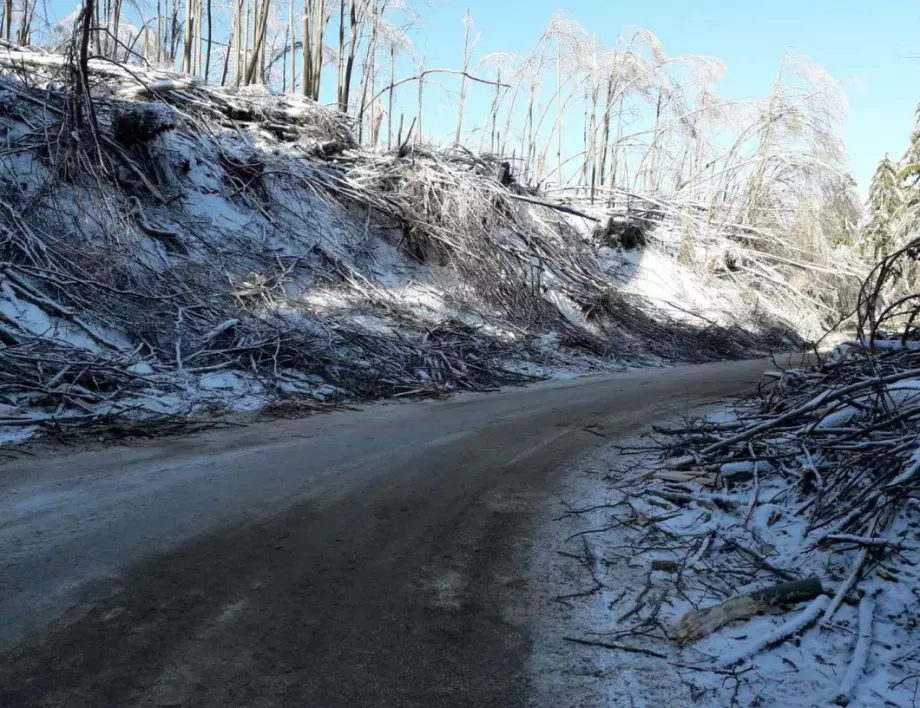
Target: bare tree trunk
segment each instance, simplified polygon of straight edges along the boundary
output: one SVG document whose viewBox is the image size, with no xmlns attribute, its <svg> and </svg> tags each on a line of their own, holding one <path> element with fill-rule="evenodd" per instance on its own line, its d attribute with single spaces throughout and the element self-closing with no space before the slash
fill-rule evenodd
<svg viewBox="0 0 920 708">
<path fill-rule="evenodd" d="M 101 6 L 98 1 L 93 3 L 95 18 L 95 27 L 103 27 L 103 19 Z M 100 31 L 93 31 L 94 38 L 95 50 L 96 54 L 102 56 L 103 54 L 102 39 Z"/>
<path fill-rule="evenodd" d="M 194 39 L 197 51 L 197 58 L 195 70 L 196 75 L 202 75 L 204 64 L 204 39 L 203 35 L 204 21 L 204 4 L 205 0 L 196 0 L 196 8 L 195 35 Z"/>
<path fill-rule="evenodd" d="M 257 53 L 255 50 L 259 28 L 262 6 L 259 0 L 253 0 L 252 8 L 251 31 L 251 44 L 249 49 L 250 53 L 246 65 L 246 73 L 248 73 L 248 68 L 253 61 L 257 59 Z M 251 85 L 254 81 L 254 76 L 246 80 L 246 85 Z"/>
<path fill-rule="evenodd" d="M 270 4 L 270 0 L 263 0 L 261 4 L 261 16 L 258 20 L 257 27 L 254 38 L 253 55 L 250 61 L 246 76 L 246 85 L 251 84 L 254 78 L 260 62 L 260 58 L 267 30 L 267 26 Z"/>
<path fill-rule="evenodd" d="M 359 37 L 359 16 L 357 10 L 357 0 L 351 0 L 350 5 L 350 32 L 349 47 L 344 74 L 343 93 L 341 104 L 343 111 L 347 112 L 350 99 L 350 92 Z"/>
<path fill-rule="evenodd" d="M 189 74 L 191 70 L 192 48 L 191 44 L 192 30 L 192 5 L 194 0 L 185 0 L 185 16 L 184 39 L 182 71 Z"/>
<path fill-rule="evenodd" d="M 610 181 L 610 188 L 616 187 L 617 182 L 617 172 L 619 165 L 618 159 L 620 143 L 623 135 L 623 115 L 625 100 L 625 94 L 620 97 L 620 108 L 617 114 L 617 129 L 612 151 L 611 156 Z M 629 183 L 624 180 L 624 184 Z"/>
<path fill-rule="evenodd" d="M 207 30 L 206 45 L 205 60 L 203 76 L 205 83 L 208 83 L 212 48 L 213 32 L 212 0 L 206 0 L 207 4 Z"/>
<path fill-rule="evenodd" d="M 290 23 L 289 23 L 284 32 L 284 51 L 282 61 L 282 94 L 287 93 L 288 69 L 289 53 L 291 58 L 293 58 L 293 44 L 291 40 L 292 30 Z"/>
<path fill-rule="evenodd" d="M 596 169 L 600 186 L 604 187 L 606 176 L 606 166 L 609 144 L 611 125 L 611 120 L 613 89 L 615 78 L 615 74 L 612 70 L 607 79 L 604 104 L 604 111 L 601 122 L 601 139 L 600 152 Z"/>
<path fill-rule="evenodd" d="M 234 0 L 235 37 L 234 46 L 234 84 L 238 86 L 241 73 L 242 59 L 243 29 L 242 4 L 242 0 Z"/>
<path fill-rule="evenodd" d="M 156 31 L 156 62 L 159 63 L 162 59 L 161 47 L 162 35 L 164 12 L 162 6 L 162 0 L 157 0 L 157 11 L 155 23 Z"/>
<path fill-rule="evenodd" d="M 387 123 L 388 127 L 387 146 L 388 151 L 392 148 L 392 134 L 393 114 L 394 92 L 395 72 L 396 50 L 396 44 L 392 41 L 390 51 L 390 75 L 391 79 L 388 100 L 388 108 Z"/>
<path fill-rule="evenodd" d="M 78 78 L 80 93 L 79 100 L 75 102 L 75 112 L 76 128 L 79 129 L 83 121 L 83 107 L 85 106 L 90 115 L 90 120 L 95 124 L 88 80 L 88 67 L 90 36 L 93 26 L 93 21 L 96 11 L 95 0 L 85 0 L 82 16 L 82 22 L 78 58 Z"/>
<path fill-rule="evenodd" d="M 375 62 L 377 46 L 378 28 L 382 13 L 386 5 L 386 0 L 379 7 L 374 3 L 372 10 L 372 24 L 371 35 L 363 63 L 361 98 L 358 114 L 359 118 L 359 144 L 362 140 L 363 128 L 368 96 L 372 99 L 376 94 L 376 84 L 375 80 L 376 66 Z M 371 113 L 367 120 L 369 133 L 373 131 L 375 117 L 373 104 L 371 104 Z"/>
<path fill-rule="evenodd" d="M 122 4 L 122 0 L 114 0 L 113 7 L 112 36 L 113 48 L 111 58 L 117 60 L 117 56 L 120 37 L 120 31 L 119 33 Z"/>
<path fill-rule="evenodd" d="M 420 66 L 420 77 L 418 83 L 418 96 L 417 121 L 418 127 L 416 139 L 416 144 L 421 145 L 423 132 L 422 128 L 423 122 L 423 102 L 424 80 L 424 58 Z"/>
<path fill-rule="evenodd" d="M 302 34 L 303 38 L 302 49 L 301 88 L 302 94 L 306 97 L 311 97 L 312 85 L 312 69 L 311 42 L 309 22 L 309 18 L 305 2 L 305 11 L 302 17 Z"/>
<path fill-rule="evenodd" d="M 294 7 L 294 0 L 290 0 L 288 17 L 290 38 L 289 51 L 291 65 L 290 68 L 290 91 L 292 94 L 296 92 L 296 54 L 295 50 L 296 40 L 296 32 Z"/>
<path fill-rule="evenodd" d="M 28 0 L 22 0 L 22 8 L 20 14 L 20 20 L 17 26 L 15 42 L 21 45 L 26 44 L 23 40 L 25 22 L 28 15 Z"/>
<path fill-rule="evenodd" d="M 275 50 L 274 39 L 270 47 L 267 45 L 265 39 L 267 39 L 267 17 L 266 19 L 266 26 L 264 31 L 265 33 L 259 53 L 258 76 L 259 78 L 258 83 L 264 84 L 268 83 L 268 79 L 266 77 L 266 55 L 273 55 Z"/>
<path fill-rule="evenodd" d="M 342 96 L 344 80 L 345 46 L 345 0 L 339 0 L 339 39 L 337 69 L 337 82 L 336 101 L 338 109 L 343 111 L 342 104 Z"/>
<path fill-rule="evenodd" d="M 311 97 L 317 101 L 319 100 L 321 85 L 321 79 L 323 64 L 323 43 L 326 23 L 325 14 L 325 0 L 317 0 L 314 22 L 313 44 L 313 57 L 312 82 Z"/>
<path fill-rule="evenodd" d="M 597 144 L 597 107 L 599 95 L 599 83 L 595 77 L 593 82 L 589 134 L 590 140 L 586 157 L 586 165 L 590 165 L 590 173 L 589 177 L 590 189 L 590 202 L 594 204 L 596 184 L 596 166 Z"/>
<path fill-rule="evenodd" d="M 562 47 L 561 38 L 557 35 L 557 92 L 558 96 L 557 101 L 557 124 L 556 128 L 558 137 L 557 154 L 557 184 L 562 185 L 563 149 L 563 114 L 562 75 Z"/>
<path fill-rule="evenodd" d="M 1 35 L 3 39 L 11 40 L 12 36 L 12 24 L 13 4 L 12 0 L 5 0 L 4 5 L 3 27 Z"/>
<path fill-rule="evenodd" d="M 23 0 L 22 15 L 17 34 L 17 40 L 20 45 L 28 47 L 31 43 L 31 25 L 34 17 L 37 4 L 37 0 L 33 0 L 31 7 L 27 0 Z"/>
<path fill-rule="evenodd" d="M 472 20 L 469 9 L 467 9 L 464 19 L 465 28 L 464 37 L 463 60 L 463 74 L 461 78 L 460 97 L 459 101 L 457 123 L 454 144 L 459 146 L 461 136 L 463 117 L 465 105 L 467 82 L 467 74 L 471 55 L 469 43 Z"/>
<path fill-rule="evenodd" d="M 249 60 L 250 54 L 250 30 L 252 22 L 252 16 L 251 7 L 244 6 L 245 12 L 243 30 L 242 53 L 238 76 L 236 78 L 236 82 L 238 86 L 242 86 L 246 85 L 245 75 Z"/>
<path fill-rule="evenodd" d="M 231 53 L 236 53 L 235 47 L 236 45 L 235 39 L 238 32 L 238 19 L 235 8 L 239 6 L 235 4 L 231 28 L 228 35 L 226 50 L 223 65 L 220 82 L 220 86 L 225 86 L 228 77 Z"/>
<path fill-rule="evenodd" d="M 173 4 L 172 13 L 170 35 L 170 56 L 169 54 L 170 65 L 174 67 L 179 48 L 180 38 L 179 5 L 178 0 L 174 0 Z"/>
<path fill-rule="evenodd" d="M 383 116 L 382 110 L 377 111 L 373 128 L 372 147 L 376 149 L 379 144 L 380 136 L 380 131 L 382 126 Z"/>
</svg>

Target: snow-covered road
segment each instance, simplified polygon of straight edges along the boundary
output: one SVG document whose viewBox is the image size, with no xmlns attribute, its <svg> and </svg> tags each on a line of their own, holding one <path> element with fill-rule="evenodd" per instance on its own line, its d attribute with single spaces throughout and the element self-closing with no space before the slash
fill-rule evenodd
<svg viewBox="0 0 920 708">
<path fill-rule="evenodd" d="M 13 463 L 0 471 L 0 705 L 81 706 L 532 706 L 529 675 L 530 617 L 536 599 L 552 593 L 528 562 L 534 527 L 542 520 L 552 482 L 579 457 L 666 414 L 751 388 L 770 363 L 757 361 L 631 372 L 609 377 L 559 381 L 528 388 L 427 403 L 379 406 L 294 421 L 279 421 L 151 444 Z"/>
</svg>

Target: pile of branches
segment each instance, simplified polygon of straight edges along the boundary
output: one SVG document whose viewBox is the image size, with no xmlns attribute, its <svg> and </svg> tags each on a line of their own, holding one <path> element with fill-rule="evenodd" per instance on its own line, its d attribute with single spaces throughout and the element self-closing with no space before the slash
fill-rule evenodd
<svg viewBox="0 0 920 708">
<path fill-rule="evenodd" d="M 755 396 L 732 409 L 731 415 L 687 420 L 680 427 L 656 427 L 647 444 L 625 449 L 633 473 L 619 483 L 613 521 L 583 532 L 584 564 L 592 570 L 597 592 L 606 587 L 598 566 L 622 561 L 646 566 L 645 584 L 635 593 L 624 591 L 611 606 L 617 608 L 617 630 L 606 635 L 603 646 L 669 659 L 672 666 L 713 672 L 734 687 L 736 700 L 753 655 L 802 635 L 815 624 L 829 630 L 846 626 L 858 640 L 832 699 L 846 705 L 865 669 L 873 622 L 891 621 L 898 625 L 912 613 L 899 590 L 886 594 L 899 583 L 916 594 L 919 579 L 910 556 L 920 550 L 915 531 L 920 495 L 920 346 L 916 326 L 920 305 L 915 284 L 904 283 L 920 247 L 920 239 L 880 262 L 862 285 L 858 318 L 859 340 L 843 344 L 816 367 L 773 372 Z M 799 614 L 764 633 L 754 631 L 739 646 L 711 643 L 697 649 L 697 641 L 733 622 L 806 604 Z M 646 650 L 650 636 L 688 648 L 681 654 Z M 619 535 L 613 551 L 602 551 L 603 535 L 615 529 Z M 683 616 L 668 616 L 669 607 L 688 607 Z M 841 609 L 858 603 L 858 612 Z M 596 512 L 596 507 L 571 513 Z"/>
<path fill-rule="evenodd" d="M 750 329 L 727 327 L 701 318 L 699 326 L 677 321 L 647 302 L 620 293 L 598 266 L 593 243 L 570 225 L 572 216 L 598 225 L 602 220 L 589 212 L 549 200 L 507 179 L 508 163 L 495 156 L 476 155 L 461 147 L 445 151 L 406 146 L 387 154 L 348 152 L 337 161 L 346 169 L 343 179 L 352 193 L 390 219 L 405 247 L 420 260 L 453 266 L 479 298 L 522 329 L 559 331 L 562 343 L 597 356 L 639 357 L 650 353 L 673 361 L 700 361 L 744 356 L 796 343 L 800 339 L 789 325 L 765 316 Z M 588 321 L 588 328 L 565 317 L 547 295 L 548 291 L 559 294 Z"/>
<path fill-rule="evenodd" d="M 550 331 L 562 347 L 597 357 L 633 358 L 652 352 L 674 359 L 741 355 L 778 341 L 768 325 L 757 335 L 711 325 L 670 329 L 668 319 L 616 294 L 571 217 L 595 218 L 518 186 L 501 159 L 458 150 L 437 151 L 403 145 L 388 154 L 358 149 L 347 116 L 303 98 L 206 86 L 184 76 L 92 58 L 78 71 L 72 57 L 4 44 L 0 49 L 0 123 L 8 134 L 0 158 L 0 269 L 4 287 L 0 313 L 0 402 L 13 408 L 42 408 L 38 423 L 77 427 L 111 415 L 161 415 L 142 400 L 181 394 L 191 378 L 234 371 L 258 383 L 265 394 L 290 399 L 318 384 L 333 386 L 338 397 L 374 398 L 484 389 L 532 380 L 505 367 L 508 360 L 550 360 L 537 336 Z M 387 287 L 362 274 L 362 244 L 373 236 L 396 245 L 424 266 L 445 266 L 458 276 L 448 296 L 454 311 L 495 327 L 469 326 L 469 317 L 446 316 L 435 324 L 408 311 Z M 353 312 L 321 313 L 304 307 L 301 295 L 315 285 L 338 293 L 354 305 Z M 195 201 L 216 196 L 237 222 L 231 226 L 197 212 Z M 366 311 L 393 324 L 391 333 L 368 331 L 348 315 Z M 16 311 L 33 311 L 49 328 L 41 333 Z M 330 230 L 349 235 L 344 246 L 328 235 Z M 84 75 L 88 94 L 74 81 Z"/>
<path fill-rule="evenodd" d="M 355 146 L 351 121 L 346 114 L 326 108 L 309 99 L 292 94 L 270 95 L 264 87 L 229 88 L 207 85 L 192 77 L 159 70 L 146 66 L 122 64 L 106 59 L 89 59 L 86 69 L 93 101 L 104 109 L 106 105 L 123 105 L 140 100 L 153 100 L 174 107 L 174 120 L 195 122 L 198 128 L 207 126 L 206 133 L 213 133 L 216 128 L 247 129 L 279 142 L 299 144 L 308 155 L 327 156 Z M 36 85 L 48 86 L 48 80 L 52 80 L 51 88 L 65 88 L 67 74 L 75 71 L 73 57 L 4 42 L 0 50 L 0 66 L 7 75 L 15 75 L 25 86 Z M 54 91 L 40 101 L 55 104 Z M 35 101 L 35 96 L 23 95 L 22 100 Z"/>
<path fill-rule="evenodd" d="M 877 560 L 900 542 L 892 534 L 892 522 L 914 502 L 920 487 L 920 344 L 916 322 L 920 314 L 920 296 L 916 292 L 890 301 L 888 295 L 918 252 L 918 240 L 877 264 L 861 288 L 858 324 L 859 340 L 842 344 L 814 370 L 789 370 L 774 385 L 762 388 L 750 417 L 726 423 L 706 423 L 676 431 L 662 441 L 665 467 L 688 476 L 709 476 L 714 484 L 721 484 L 720 471 L 743 464 L 789 483 L 785 496 L 799 500 L 795 512 L 807 520 L 806 531 L 816 544 L 830 547 L 858 545 L 865 549 L 834 597 L 837 604 L 865 572 L 867 561 Z"/>
<path fill-rule="evenodd" d="M 865 267 L 857 256 L 845 248 L 833 249 L 821 241 L 812 243 L 789 225 L 760 226 L 750 223 L 745 211 L 731 202 L 716 199 L 701 201 L 679 191 L 667 194 L 634 191 L 620 187 L 604 187 L 602 205 L 583 195 L 583 187 L 567 187 L 555 189 L 553 194 L 566 197 L 566 203 L 581 211 L 605 216 L 596 231 L 597 239 L 606 245 L 641 246 L 650 243 L 718 279 L 742 284 L 771 303 L 781 312 L 798 313 L 795 319 L 802 321 L 802 307 L 815 316 L 812 326 L 817 330 L 834 325 L 843 313 L 852 309 L 860 282 L 865 276 Z"/>
</svg>

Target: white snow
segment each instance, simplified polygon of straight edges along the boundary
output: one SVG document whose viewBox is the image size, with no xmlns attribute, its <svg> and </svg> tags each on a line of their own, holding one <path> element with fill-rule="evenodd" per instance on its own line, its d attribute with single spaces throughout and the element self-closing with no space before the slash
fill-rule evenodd
<svg viewBox="0 0 920 708">
<path fill-rule="evenodd" d="M 872 632 L 873 616 L 875 609 L 875 604 L 872 598 L 865 595 L 860 601 L 859 614 L 858 635 L 851 660 L 839 689 L 833 697 L 834 702 L 847 705 L 857 686 L 857 682 L 861 679 L 869 659 L 869 654 L 872 641 Z"/>
<path fill-rule="evenodd" d="M 217 390 L 222 389 L 234 389 L 240 386 L 242 382 L 237 374 L 230 372 L 209 373 L 201 377 L 199 384 L 203 389 Z"/>
<path fill-rule="evenodd" d="M 591 589 L 593 581 L 585 566 L 558 553 L 585 554 L 581 536 L 565 543 L 567 537 L 586 531 L 608 529 L 588 534 L 592 572 L 603 584 L 601 591 L 556 601 L 548 597 L 536 627 L 534 673 L 547 704 L 600 708 L 639 705 L 767 706 L 800 707 L 829 706 L 842 694 L 852 695 L 850 706 L 912 706 L 920 686 L 920 629 L 913 590 L 920 586 L 920 542 L 906 514 L 894 519 L 887 533 L 886 542 L 902 545 L 899 555 L 881 565 L 887 573 L 871 572 L 859 583 L 863 598 L 857 607 L 845 601 L 823 629 L 818 622 L 830 604 L 829 596 L 846 580 L 860 550 L 830 554 L 812 547 L 818 535 L 807 533 L 807 518 L 794 514 L 796 495 L 789 495 L 781 474 L 760 477 L 759 505 L 745 527 L 741 521 L 750 500 L 751 482 L 737 486 L 722 497 L 735 500 L 734 509 L 710 503 L 712 491 L 691 483 L 682 485 L 696 501 L 681 507 L 632 488 L 627 496 L 607 480 L 622 478 L 623 457 L 613 446 L 577 466 L 558 495 L 566 504 L 553 512 L 563 516 L 539 543 L 548 546 L 538 571 L 552 576 L 562 597 Z M 754 546 L 773 565 L 801 578 L 815 575 L 822 579 L 827 594 L 786 614 L 755 616 L 681 648 L 650 625 L 636 637 L 623 633 L 637 623 L 637 616 L 625 617 L 640 596 L 661 604 L 658 620 L 671 632 L 686 610 L 718 604 L 732 594 L 739 594 L 778 582 L 766 572 L 753 585 L 737 585 L 716 561 L 729 540 Z M 672 540 L 662 537 L 662 550 L 637 554 L 635 537 L 647 531 L 642 518 L 657 518 Z M 682 561 L 683 594 L 664 594 L 674 574 L 649 569 L 654 559 Z M 564 636 L 638 648 L 664 655 L 666 659 L 623 651 L 566 644 Z M 732 409 L 724 406 L 709 416 L 734 421 Z M 688 543 L 692 551 L 669 552 L 665 547 Z M 565 514 L 568 509 L 600 508 L 580 515 Z M 616 520 L 634 518 L 632 525 L 617 525 Z M 920 461 L 918 450 L 905 473 Z M 642 444 L 639 439 L 611 444 Z M 738 668 L 720 669 L 746 659 Z M 791 632 L 798 637 L 779 641 Z"/>
</svg>

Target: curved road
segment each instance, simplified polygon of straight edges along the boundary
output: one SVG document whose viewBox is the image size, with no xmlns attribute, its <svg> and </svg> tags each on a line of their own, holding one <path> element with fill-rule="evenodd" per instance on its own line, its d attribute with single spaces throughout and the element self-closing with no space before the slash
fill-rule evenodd
<svg viewBox="0 0 920 708">
<path fill-rule="evenodd" d="M 438 402 L 370 407 L 366 410 L 255 425 L 147 445 L 20 462 L 0 468 L 0 706 L 256 708 L 274 706 L 320 708 L 480 706 L 502 708 L 537 705 L 530 691 L 528 617 L 550 591 L 527 572 L 528 538 L 554 478 L 576 458 L 665 414 L 751 388 L 768 365 L 764 361 L 724 363 L 560 382 Z"/>
</svg>

